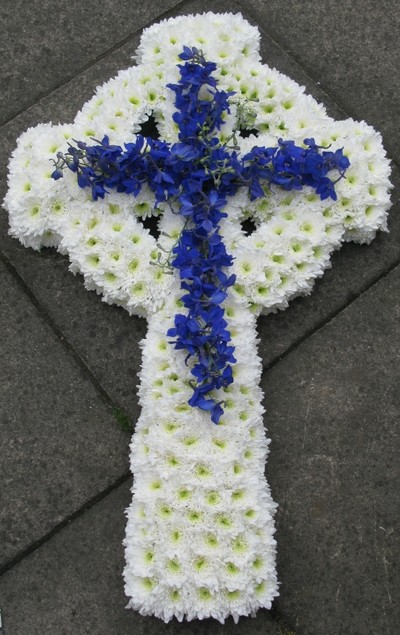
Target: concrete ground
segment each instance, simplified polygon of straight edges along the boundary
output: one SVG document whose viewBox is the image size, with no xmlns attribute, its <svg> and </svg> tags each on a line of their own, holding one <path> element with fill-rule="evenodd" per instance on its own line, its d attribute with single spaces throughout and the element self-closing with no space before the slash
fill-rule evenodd
<svg viewBox="0 0 400 635">
<path fill-rule="evenodd" d="M 394 187 L 389 234 L 382 234 L 369 246 L 346 245 L 333 257 L 333 265 L 308 298 L 295 300 L 287 311 L 259 320 L 267 426 L 273 443 L 266 473 L 279 509 L 277 517 L 278 565 L 281 593 L 271 612 L 260 611 L 256 617 L 220 625 L 212 621 L 165 624 L 126 610 L 122 579 L 124 511 L 129 502 L 128 444 L 130 435 L 123 424 L 137 419 L 136 378 L 140 362 L 139 341 L 145 333 L 146 323 L 102 302 L 69 273 L 67 259 L 48 249 L 36 254 L 7 236 L 7 215 L 1 211 L 0 242 L 1 311 L 0 318 L 1 453 L 0 602 L 4 635 L 218 635 L 222 634 L 309 635 L 397 635 L 400 631 L 399 529 L 400 295 L 400 222 L 399 216 L 400 113 L 397 89 L 400 84 L 400 9 L 397 0 L 292 1 L 260 0 L 210 2 L 161 0 L 147 4 L 136 0 L 4 1 L 0 6 L 1 26 L 1 200 L 6 192 L 6 165 L 18 135 L 28 127 L 44 121 L 69 121 L 98 85 L 129 65 L 143 28 L 161 17 L 206 11 L 240 11 L 261 29 L 263 60 L 307 87 L 333 117 L 363 119 L 381 131 L 392 162 Z"/>
</svg>

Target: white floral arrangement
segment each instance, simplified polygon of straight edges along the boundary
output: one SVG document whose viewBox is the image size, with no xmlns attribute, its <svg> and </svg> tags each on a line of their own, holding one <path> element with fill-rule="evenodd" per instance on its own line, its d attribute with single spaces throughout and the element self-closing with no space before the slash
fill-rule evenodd
<svg viewBox="0 0 400 635">
<path fill-rule="evenodd" d="M 259 32 L 238 14 L 207 14 L 167 19 L 144 30 L 134 65 L 96 89 L 94 97 L 84 105 L 71 125 L 40 124 L 22 134 L 9 164 L 9 188 L 4 204 L 9 213 L 10 234 L 32 249 L 50 246 L 69 256 L 71 272 L 83 274 L 85 287 L 102 295 L 102 299 L 148 319 L 148 333 L 142 343 L 143 357 L 139 393 L 142 411 L 131 444 L 131 467 L 134 477 L 132 505 L 127 510 L 125 587 L 131 608 L 166 621 L 213 617 L 223 623 L 228 616 L 254 615 L 261 606 L 268 609 L 279 592 L 275 564 L 274 516 L 276 509 L 264 473 L 269 441 L 264 434 L 260 359 L 257 353 L 256 316 L 287 307 L 289 299 L 310 293 L 315 281 L 330 264 L 331 253 L 346 240 L 369 244 L 379 230 L 385 230 L 390 201 L 390 168 L 379 133 L 362 121 L 336 121 L 295 82 L 260 61 Z M 167 332 L 174 324 L 174 315 L 182 306 L 179 273 L 166 265 L 166 254 L 172 253 L 186 220 L 178 212 L 176 202 L 157 202 L 151 186 L 145 184 L 136 196 L 113 191 L 95 202 L 87 189 L 78 187 L 75 174 L 67 169 L 61 180 L 52 178 L 56 153 L 66 153 L 72 140 L 90 141 L 108 135 L 111 144 L 121 145 L 135 138 L 151 115 L 161 139 L 173 145 L 179 141 L 179 127 L 173 117 L 176 110 L 174 93 L 166 84 L 179 81 L 179 57 L 184 47 L 198 47 L 206 59 L 215 62 L 218 88 L 235 94 L 217 135 L 222 144 L 236 129 L 239 116 L 251 134 L 235 136 L 238 149 L 243 156 L 255 146 L 276 146 L 281 137 L 301 144 L 311 136 L 319 146 L 335 151 L 342 149 L 350 164 L 345 175 L 335 185 L 337 199 L 321 199 L 310 186 L 288 191 L 277 188 L 253 201 L 245 188 L 230 197 L 219 230 L 233 261 L 231 270 L 237 278 L 222 303 L 234 350 L 233 381 L 216 392 L 225 409 L 216 426 L 207 411 L 188 405 L 192 392 L 190 368 L 185 362 L 185 353 L 171 346 Z M 160 235 L 157 239 L 144 226 L 142 220 L 157 215 Z M 240 225 L 251 218 L 255 230 L 248 235 Z"/>
</svg>

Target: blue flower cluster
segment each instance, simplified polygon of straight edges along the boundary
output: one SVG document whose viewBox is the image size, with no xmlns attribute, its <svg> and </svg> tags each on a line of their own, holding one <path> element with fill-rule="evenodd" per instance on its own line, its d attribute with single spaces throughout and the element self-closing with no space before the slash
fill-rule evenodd
<svg viewBox="0 0 400 635">
<path fill-rule="evenodd" d="M 57 180 L 63 176 L 63 168 L 67 167 L 77 174 L 78 184 L 82 188 L 91 187 L 93 200 L 104 197 L 107 192 L 112 189 L 129 194 L 137 195 L 141 190 L 143 183 L 148 183 L 156 195 L 156 201 L 160 202 L 177 195 L 180 186 L 169 173 L 171 158 L 171 150 L 169 144 L 162 141 L 137 135 L 135 142 L 126 143 L 124 151 L 119 145 L 109 145 L 109 138 L 106 134 L 98 145 L 88 145 L 80 140 L 76 142 L 77 147 L 70 145 L 67 154 L 57 153 L 57 162 L 52 177 Z"/>
<path fill-rule="evenodd" d="M 235 276 L 225 273 L 233 260 L 226 250 L 219 231 L 221 219 L 228 215 L 223 211 L 228 197 L 235 194 L 239 187 L 247 186 L 251 200 L 265 196 L 273 185 L 287 190 L 300 189 L 306 185 L 314 188 L 321 199 L 336 198 L 334 183 L 327 175 L 333 168 L 339 172 L 338 180 L 342 177 L 350 163 L 341 150 L 331 152 L 318 146 L 313 139 L 304 139 L 304 147 L 279 139 L 277 147 L 256 147 L 241 158 L 236 149 L 222 143 L 216 135 L 229 111 L 229 98 L 234 94 L 218 89 L 217 81 L 212 75 L 218 66 L 206 60 L 198 49 L 185 47 L 179 57 L 186 63 L 177 65 L 180 71 L 179 83 L 167 85 L 175 94 L 176 111 L 172 117 L 179 127 L 179 141 L 174 144 L 138 135 L 135 142 L 125 144 L 125 149 L 110 144 L 107 135 L 95 146 L 79 141 L 64 154 L 58 152 L 53 178 L 61 178 L 65 167 L 77 173 L 79 187 L 91 187 L 93 199 L 103 198 L 110 188 L 136 196 L 146 182 L 155 194 L 155 203 L 173 199 L 179 203 L 179 212 L 186 220 L 179 240 L 172 253 L 172 265 L 178 269 L 183 292 L 182 301 L 188 313 L 175 315 L 174 326 L 166 333 L 173 338 L 175 347 L 187 351 L 186 361 L 192 358 L 193 394 L 188 404 L 210 412 L 212 422 L 218 423 L 223 412 L 222 405 L 212 395 L 213 391 L 233 383 L 232 366 L 236 360 L 222 305 L 228 289 L 235 281 Z"/>
<path fill-rule="evenodd" d="M 243 167 L 241 174 L 244 181 L 248 183 L 251 200 L 265 196 L 264 186 L 276 185 L 286 190 L 301 189 L 305 186 L 313 187 L 322 200 L 330 198 L 336 201 L 337 197 L 334 187 L 335 183 L 343 177 L 346 170 L 350 164 L 349 160 L 343 153 L 343 149 L 339 149 L 334 152 L 324 149 L 316 144 L 314 138 L 304 139 L 304 147 L 298 146 L 291 140 L 285 141 L 278 139 L 278 147 L 255 147 L 247 154 L 243 158 L 241 163 Z M 338 178 L 333 182 L 326 174 L 334 168 L 339 172 Z"/>
<path fill-rule="evenodd" d="M 170 84 L 169 88 L 175 92 L 175 104 L 178 110 L 173 117 L 179 128 L 179 152 L 187 170 L 187 179 L 182 183 L 182 193 L 179 197 L 180 213 L 189 219 L 173 252 L 175 257 L 171 264 L 179 269 L 182 289 L 187 292 L 181 298 L 187 311 L 186 315 L 179 314 L 175 316 L 175 326 L 168 331 L 169 336 L 176 338 L 175 347 L 184 350 L 196 361 L 190 372 L 196 379 L 189 404 L 210 412 L 212 421 L 217 424 L 223 412 L 222 405 L 209 394 L 215 390 L 232 383 L 233 379 L 231 364 L 235 363 L 234 347 L 229 345 L 231 338 L 221 305 L 227 296 L 227 290 L 235 281 L 235 275 L 228 276 L 224 270 L 232 264 L 232 257 L 227 253 L 219 231 L 219 223 L 226 213 L 222 211 L 227 202 L 226 196 L 236 192 L 238 185 L 235 181 L 236 174 L 229 153 L 213 134 L 223 123 L 223 114 L 229 110 L 228 98 L 231 94 L 219 90 L 211 72 L 217 69 L 214 63 L 206 62 L 198 50 L 185 47 L 180 57 L 188 63 L 179 66 L 181 78 L 179 84 Z"/>
</svg>

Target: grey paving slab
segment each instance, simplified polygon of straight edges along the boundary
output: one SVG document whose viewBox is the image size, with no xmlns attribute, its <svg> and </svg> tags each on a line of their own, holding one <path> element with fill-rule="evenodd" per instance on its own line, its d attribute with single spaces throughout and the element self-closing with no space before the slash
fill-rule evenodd
<svg viewBox="0 0 400 635">
<path fill-rule="evenodd" d="M 16 283 L 12 276 L 0 261 L 0 280 L 1 284 L 0 315 L 0 383 L 1 389 L 0 412 L 0 479 L 1 483 L 0 526 L 0 567 L 29 547 L 100 492 L 111 485 L 128 470 L 128 449 L 129 435 L 120 429 L 111 412 L 80 367 L 66 350 Z"/>
<path fill-rule="evenodd" d="M 146 331 L 146 321 L 135 316 L 131 316 L 123 309 L 105 304 L 95 292 L 86 290 L 81 276 L 74 277 L 68 269 L 69 260 L 50 249 L 31 253 L 26 257 L 26 250 L 18 244 L 18 249 L 22 252 L 18 264 L 18 272 L 33 291 L 44 309 L 85 362 L 117 408 L 123 410 L 134 424 L 136 420 L 139 410 L 136 388 L 138 382 L 137 377 L 141 362 L 141 352 L 139 344 Z"/>
<path fill-rule="evenodd" d="M 284 4 L 279 0 L 246 0 L 246 8 L 251 10 L 254 17 L 309 74 L 323 88 L 332 95 L 338 104 L 355 118 L 363 118 L 382 131 L 387 146 L 392 156 L 400 161 L 400 146 L 398 88 L 400 80 L 400 52 L 398 44 L 398 35 L 400 27 L 400 8 L 397 0 L 343 0 L 339 3 L 287 0 Z"/>
<path fill-rule="evenodd" d="M 136 415 L 135 377 L 140 363 L 138 344 L 145 330 L 145 321 L 127 317 L 121 309 L 105 306 L 95 294 L 86 292 L 79 277 L 74 278 L 67 270 L 67 260 L 47 250 L 39 254 L 23 248 L 14 240 L 7 237 L 7 220 L 4 212 L 0 212 L 0 248 L 7 256 L 67 338 L 76 349 L 117 404 L 126 410 L 133 419 Z M 400 256 L 400 224 L 397 206 L 391 213 L 391 234 L 381 236 L 369 247 L 348 245 L 334 259 L 334 265 L 309 298 L 298 300 L 286 311 L 260 320 L 261 352 L 265 364 L 275 359 L 358 293 L 381 273 L 395 264 Z M 0 157 L 0 173 L 5 176 L 8 157 L 19 134 L 29 126 L 51 119 L 55 122 L 71 120 L 84 101 L 90 97 L 97 85 L 108 79 L 120 69 L 131 64 L 131 56 L 138 45 L 139 34 L 124 45 L 86 70 L 2 128 L 3 151 Z M 265 61 L 307 86 L 315 97 L 325 102 L 333 116 L 341 116 L 335 105 L 301 69 L 266 33 L 262 32 L 262 54 Z M 185 3 L 182 8 L 183 13 L 192 13 L 215 9 L 213 3 L 196 0 Z M 218 4 L 218 11 L 239 10 L 241 5 L 231 2 L 222 2 Z M 5 192 L 5 178 L 0 186 L 0 198 Z M 395 176 L 397 185 L 400 181 L 396 171 Z"/>
<path fill-rule="evenodd" d="M 122 572 L 124 561 L 122 542 L 125 522 L 123 512 L 131 500 L 127 483 L 119 488 L 36 551 L 0 578 L 0 599 L 6 635 L 125 635 L 129 633 L 137 635 L 233 635 L 283 635 L 287 633 L 274 622 L 267 611 L 259 611 L 256 618 L 242 618 L 236 626 L 230 618 L 223 626 L 213 620 L 209 620 L 180 623 L 174 620 L 167 624 L 157 618 L 140 616 L 137 612 L 125 609 L 127 602 L 123 588 Z"/>
<path fill-rule="evenodd" d="M 157 0 L 149 3 L 129 0 L 103 0 L 100 6 L 96 0 L 87 0 L 80 2 L 37 0 L 33 3 L 25 0 L 15 0 L 11 2 L 2 2 L 0 8 L 0 22 L 2 29 L 0 48 L 0 74 L 1 80 L 0 103 L 0 122 L 6 121 L 75 75 L 88 65 L 175 4 L 179 0 Z"/>
<path fill-rule="evenodd" d="M 400 267 L 398 267 L 263 376 L 266 411 L 265 419 L 272 441 L 267 471 L 273 494 L 280 507 L 277 514 L 278 572 L 282 585 L 278 608 L 299 635 L 396 635 L 400 621 L 399 521 L 400 475 L 399 461 L 400 441 L 399 427 L 400 397 L 398 386 L 400 362 Z"/>
</svg>

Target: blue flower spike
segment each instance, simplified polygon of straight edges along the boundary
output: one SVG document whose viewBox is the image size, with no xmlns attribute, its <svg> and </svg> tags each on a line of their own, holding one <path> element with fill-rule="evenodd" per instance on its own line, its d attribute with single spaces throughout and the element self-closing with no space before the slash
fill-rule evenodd
<svg viewBox="0 0 400 635">
<path fill-rule="evenodd" d="M 91 187 L 93 200 L 104 197 L 110 189 L 137 196 L 145 182 L 154 191 L 155 204 L 173 199 L 187 222 L 172 253 L 172 265 L 179 273 L 183 294 L 181 299 L 186 312 L 175 315 L 174 326 L 166 332 L 175 348 L 187 351 L 186 362 L 191 367 L 193 393 L 188 404 L 210 413 L 211 421 L 218 424 L 223 414 L 223 402 L 216 397 L 215 392 L 233 382 L 232 366 L 236 361 L 223 305 L 229 289 L 235 282 L 235 276 L 226 274 L 234 259 L 227 252 L 220 233 L 220 221 L 228 215 L 224 212 L 229 196 L 235 195 L 239 187 L 246 187 L 251 201 L 263 197 L 276 186 L 285 190 L 299 190 L 305 186 L 312 187 L 323 201 L 329 197 L 336 201 L 335 183 L 342 178 L 350 164 L 342 149 L 333 152 L 316 144 L 314 139 L 304 139 L 304 146 L 298 146 L 291 140 L 279 139 L 276 147 L 253 147 L 249 153 L 241 157 L 219 140 L 217 134 L 224 122 L 225 113 L 230 113 L 229 100 L 235 93 L 219 90 L 217 80 L 212 74 L 218 68 L 215 63 L 206 60 L 200 50 L 184 46 L 179 58 L 185 63 L 177 65 L 181 76 L 177 84 L 166 84 L 175 94 L 176 111 L 172 117 L 179 129 L 179 142 L 172 144 L 137 134 L 135 141 L 126 143 L 124 149 L 117 145 L 110 145 L 108 135 L 92 146 L 78 140 L 65 154 L 58 153 L 52 177 L 57 180 L 62 177 L 64 167 L 76 173 L 79 187 Z M 335 182 L 328 175 L 333 169 L 339 174 Z"/>
</svg>

